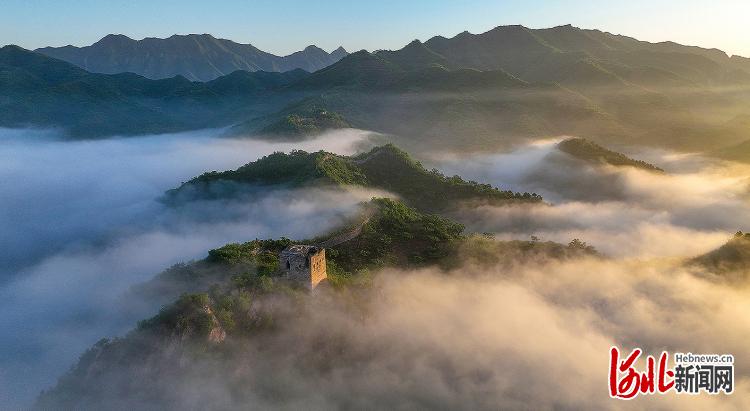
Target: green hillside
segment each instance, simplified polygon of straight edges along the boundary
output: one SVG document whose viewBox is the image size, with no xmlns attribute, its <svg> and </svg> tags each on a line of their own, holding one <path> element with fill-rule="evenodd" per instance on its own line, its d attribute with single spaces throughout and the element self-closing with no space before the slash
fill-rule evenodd
<svg viewBox="0 0 750 411">
<path fill-rule="evenodd" d="M 350 126 L 340 114 L 328 111 L 324 108 L 312 108 L 299 113 L 288 114 L 281 119 L 259 130 L 259 134 L 265 135 L 296 136 L 306 136 L 319 134 L 327 130 L 345 128 Z"/>
<path fill-rule="evenodd" d="M 375 199 L 366 205 L 370 216 L 358 238 L 326 250 L 328 279 L 313 295 L 285 281 L 278 270 L 278 254 L 291 240 L 255 240 L 240 244 L 230 244 L 210 251 L 205 259 L 172 267 L 136 289 L 137 296 L 155 302 L 169 301 L 153 316 L 143 321 L 124 337 L 100 340 L 81 356 L 77 364 L 50 389 L 39 396 L 35 409 L 119 409 L 126 405 L 143 404 L 158 408 L 168 408 L 182 402 L 180 388 L 201 380 L 200 388 L 219 381 L 236 388 L 223 393 L 225 400 L 245 404 L 250 402 L 248 386 L 268 396 L 268 404 L 287 405 L 288 395 L 277 395 L 281 386 L 261 383 L 247 374 L 248 370 L 258 371 L 266 379 L 272 371 L 259 369 L 260 359 L 267 359 L 278 369 L 278 359 L 290 360 L 300 372 L 328 370 L 335 364 L 360 364 L 368 358 L 365 352 L 352 351 L 346 340 L 346 330 L 320 326 L 313 335 L 306 335 L 306 327 L 300 321 L 311 312 L 321 312 L 324 317 L 345 315 L 355 325 L 372 317 L 368 309 L 371 300 L 380 298 L 373 271 L 387 267 L 416 268 L 430 266 L 454 268 L 464 252 L 472 263 L 508 265 L 524 260 L 528 264 L 539 264 L 546 259 L 568 259 L 597 256 L 595 250 L 576 240 L 567 245 L 533 241 L 496 241 L 487 237 L 463 234 L 461 225 L 441 217 L 422 213 L 399 202 L 387 199 Z M 190 400 L 191 407 L 210 408 L 213 398 L 200 396 Z M 314 344 L 297 344 L 304 338 Z M 460 270 L 452 275 L 464 275 Z"/>
<path fill-rule="evenodd" d="M 237 72 L 207 83 L 190 82 L 182 76 L 159 80 L 152 80 L 130 73 L 106 75 L 89 73 L 70 64 L 13 46 L 0 48 L 0 127 L 61 127 L 73 137 L 91 138 L 112 135 L 129 135 L 170 132 L 210 127 L 218 127 L 234 121 L 281 108 L 287 101 L 268 94 L 308 75 L 300 70 L 283 73 L 249 72 Z"/>
<path fill-rule="evenodd" d="M 284 187 L 319 186 L 359 186 L 381 189 L 396 194 L 409 204 L 421 210 L 438 211 L 454 207 L 463 202 L 491 203 L 524 202 L 541 202 L 541 197 L 535 194 L 504 191 L 488 185 L 464 180 L 459 176 L 448 177 L 435 170 L 427 170 L 405 152 L 389 144 L 358 155 L 349 157 L 321 151 L 313 153 L 294 151 L 288 154 L 275 153 L 245 165 L 235 170 L 205 173 L 166 193 L 167 202 L 178 203 L 194 199 L 218 198 L 242 194 L 242 185 L 278 186 Z M 240 183 L 229 190 L 227 183 Z"/>
<path fill-rule="evenodd" d="M 694 258 L 689 261 L 687 265 L 696 265 L 716 275 L 727 279 L 745 281 L 748 277 L 748 270 L 750 270 L 750 233 L 743 233 L 739 231 L 727 243 L 718 248 L 703 255 Z"/>
<path fill-rule="evenodd" d="M 282 139 L 298 139 L 319 134 L 328 130 L 352 127 L 350 123 L 340 114 L 327 109 L 321 98 L 309 98 L 293 104 L 278 112 L 238 124 L 231 128 L 228 134 L 235 136 L 242 136 L 254 134 L 260 134 L 266 138 L 271 137 Z"/>
<path fill-rule="evenodd" d="M 595 164 L 606 164 L 616 166 L 628 166 L 642 169 L 654 172 L 664 172 L 661 168 L 643 161 L 630 158 L 621 153 L 610 150 L 588 140 L 581 138 L 569 138 L 557 144 L 558 149 L 578 159 Z"/>
</svg>

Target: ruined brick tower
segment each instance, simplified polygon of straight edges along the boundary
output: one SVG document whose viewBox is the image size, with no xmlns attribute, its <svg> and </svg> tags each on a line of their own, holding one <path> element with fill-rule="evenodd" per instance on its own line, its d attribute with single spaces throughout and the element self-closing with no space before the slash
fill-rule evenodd
<svg viewBox="0 0 750 411">
<path fill-rule="evenodd" d="M 325 249 L 316 246 L 306 245 L 290 245 L 280 253 L 279 257 L 280 269 L 288 280 L 296 282 L 310 290 L 315 289 L 319 283 L 327 278 L 326 270 Z"/>
</svg>

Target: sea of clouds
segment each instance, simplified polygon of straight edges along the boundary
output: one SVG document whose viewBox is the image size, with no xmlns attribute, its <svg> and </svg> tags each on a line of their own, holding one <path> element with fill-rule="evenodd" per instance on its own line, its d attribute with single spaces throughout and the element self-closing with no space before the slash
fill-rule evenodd
<svg viewBox="0 0 750 411">
<path fill-rule="evenodd" d="M 311 301 L 316 307 L 258 346 L 249 343 L 242 357 L 233 359 L 234 373 L 226 373 L 225 364 L 200 364 L 181 380 L 163 382 L 174 391 L 175 407 L 202 404 L 219 409 L 245 408 L 249 402 L 261 408 L 295 409 L 370 408 L 413 409 L 727 409 L 750 409 L 750 372 L 741 359 L 750 357 L 746 342 L 750 336 L 748 289 L 742 285 L 714 281 L 685 268 L 681 261 L 723 245 L 734 231 L 747 229 L 749 167 L 650 149 L 633 154 L 666 169 L 666 174 L 582 163 L 554 149 L 557 140 L 537 141 L 504 154 L 417 153 L 428 167 L 505 188 L 542 194 L 548 204 L 464 209 L 454 214 L 470 231 L 495 233 L 498 239 L 539 237 L 564 243 L 577 236 L 610 258 L 487 267 L 464 266 L 452 273 L 438 270 L 386 270 L 376 277 L 377 296 L 370 300 L 366 319 L 328 300 Z M 163 192 L 204 171 L 234 168 L 270 152 L 297 148 L 352 153 L 366 146 L 370 133 L 354 130 L 340 131 L 301 143 L 275 143 L 215 138 L 213 131 L 98 141 L 61 142 L 50 132 L 2 130 L 0 144 L 0 234 L 0 309 L 0 397 L 6 405 L 27 404 L 42 389 L 51 385 L 85 348 L 102 337 L 120 335 L 145 316 L 116 302 L 128 289 L 174 263 L 203 257 L 207 250 L 228 242 L 270 237 L 308 238 L 334 226 L 374 193 L 364 191 L 276 190 L 240 202 L 202 203 L 172 210 L 157 200 Z M 662 350 L 702 353 L 732 353 L 738 359 L 734 396 L 663 396 L 626 402 L 609 400 L 606 385 L 608 349 L 614 344 L 627 348 L 639 346 L 656 355 Z M 322 371 L 303 360 L 316 357 L 321 341 L 336 341 L 342 349 Z M 236 381 L 246 387 L 237 403 Z M 285 396 L 267 396 L 282 386 Z"/>
<path fill-rule="evenodd" d="M 526 205 L 503 207 L 489 206 L 466 210 L 456 215 L 471 230 L 481 232 L 496 232 L 499 238 L 529 238 L 532 234 L 542 239 L 564 242 L 576 237 L 586 241 L 612 257 L 689 257 L 711 250 L 726 242 L 730 235 L 738 230 L 750 230 L 750 166 L 711 160 L 697 155 L 682 155 L 656 150 L 641 150 L 635 155 L 648 160 L 665 169 L 666 173 L 660 174 L 634 168 L 595 165 L 579 161 L 556 149 L 558 139 L 537 141 L 508 153 L 475 156 L 433 155 L 430 161 L 449 175 L 453 174 L 505 188 L 542 194 L 547 204 L 530 207 Z"/>
<path fill-rule="evenodd" d="M 172 264 L 204 257 L 207 251 L 227 243 L 277 237 L 304 238 L 326 231 L 356 210 L 356 204 L 371 197 L 366 191 L 276 190 L 271 194 L 258 190 L 254 198 L 243 198 L 242 202 L 202 203 L 187 207 L 171 208 L 158 201 L 165 191 L 205 171 L 232 169 L 275 151 L 322 150 L 351 155 L 367 145 L 372 133 L 358 130 L 341 130 L 299 143 L 218 138 L 220 130 L 90 141 L 64 141 L 53 131 L 0 129 L 0 309 L 0 403 L 11 408 L 27 403 L 59 377 L 85 349 L 100 338 L 121 334 L 145 316 L 117 303 L 119 297 L 134 284 L 142 283 Z"/>
<path fill-rule="evenodd" d="M 749 357 L 750 322 L 747 315 L 750 305 L 748 290 L 703 279 L 677 265 L 660 262 L 588 258 L 569 261 L 550 261 L 490 267 L 467 264 L 448 272 L 430 268 L 415 270 L 388 269 L 379 272 L 369 293 L 360 293 L 356 302 L 321 292 L 306 300 L 306 310 L 288 308 L 300 302 L 258 300 L 253 311 L 270 315 L 280 325 L 273 332 L 225 340 L 224 357 L 176 354 L 173 345 L 161 341 L 144 364 L 111 364 L 91 382 L 100 396 L 92 408 L 118 409 L 315 410 L 348 409 L 429 410 L 744 410 L 750 408 L 750 368 L 740 359 Z M 612 400 L 608 393 L 608 353 L 613 344 L 626 353 L 636 346 L 657 357 L 661 351 L 728 354 L 735 355 L 734 393 L 730 395 L 664 395 L 642 396 L 630 401 Z M 140 377 L 149 382 L 134 392 L 122 391 L 117 384 Z M 645 370 L 643 358 L 635 367 Z"/>
</svg>

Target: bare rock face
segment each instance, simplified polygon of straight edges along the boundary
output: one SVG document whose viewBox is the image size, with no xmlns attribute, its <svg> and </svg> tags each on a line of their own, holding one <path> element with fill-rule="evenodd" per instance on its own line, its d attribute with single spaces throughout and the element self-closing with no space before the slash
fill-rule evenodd
<svg viewBox="0 0 750 411">
<path fill-rule="evenodd" d="M 204 308 L 205 312 L 209 315 L 211 323 L 211 327 L 207 337 L 208 341 L 212 343 L 220 343 L 224 341 L 226 337 L 226 332 L 223 328 L 214 314 L 210 307 L 206 305 Z"/>
</svg>

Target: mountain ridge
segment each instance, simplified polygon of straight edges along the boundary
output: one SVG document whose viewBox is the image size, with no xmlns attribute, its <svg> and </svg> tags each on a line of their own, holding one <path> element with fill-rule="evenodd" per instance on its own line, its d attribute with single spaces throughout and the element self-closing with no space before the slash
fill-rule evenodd
<svg viewBox="0 0 750 411">
<path fill-rule="evenodd" d="M 654 43 L 638 40 L 634 38 L 593 29 L 581 29 L 568 24 L 544 29 L 532 29 L 519 25 L 498 26 L 483 33 L 473 34 L 465 31 L 453 37 L 434 36 L 421 44 L 430 52 L 436 54 L 454 68 L 473 68 L 481 70 L 501 69 L 527 81 L 539 81 L 540 77 L 536 69 L 541 64 L 557 70 L 565 70 L 580 59 L 591 58 L 623 64 L 633 63 L 633 55 L 648 53 L 670 54 L 676 61 L 687 55 L 692 56 L 693 62 L 703 64 L 702 73 L 713 81 L 721 81 L 720 73 L 731 69 L 750 70 L 750 65 L 741 57 L 731 57 L 722 50 L 683 45 L 670 41 Z M 670 67 L 683 76 L 694 74 L 678 61 L 667 62 L 663 61 L 657 64 Z M 396 61 L 414 42 L 399 50 L 380 50 L 375 53 Z M 568 55 L 576 56 L 572 61 Z M 702 77 L 699 81 L 708 81 Z"/>
<path fill-rule="evenodd" d="M 568 138 L 557 144 L 557 149 L 578 159 L 592 164 L 599 165 L 607 164 L 613 166 L 626 166 L 663 174 L 664 170 L 654 165 L 641 160 L 631 158 L 623 154 L 606 148 L 586 139 L 580 138 Z"/>
<path fill-rule="evenodd" d="M 78 71 L 80 79 L 49 84 L 48 80 L 71 74 L 71 68 L 51 62 L 22 64 L 0 55 L 0 115 L 0 125 L 7 127 L 56 127 L 70 132 L 70 137 L 85 138 L 172 132 L 205 128 L 226 128 L 252 135 L 277 121 L 270 129 L 300 135 L 345 125 L 406 138 L 398 143 L 410 150 L 424 144 L 468 150 L 507 148 L 526 139 L 563 135 L 580 136 L 602 144 L 640 144 L 682 151 L 706 151 L 718 146 L 728 146 L 750 139 L 743 122 L 729 120 L 750 111 L 750 67 L 744 68 L 747 61 L 716 50 L 680 45 L 672 42 L 650 43 L 601 31 L 579 29 L 569 25 L 545 29 L 531 29 L 521 26 L 501 26 L 481 34 L 461 33 L 449 39 L 438 35 L 425 42 L 413 41 L 398 51 L 356 52 L 306 76 L 300 72 L 282 81 L 269 82 L 258 88 L 247 82 L 232 73 L 207 83 L 192 82 L 181 76 L 167 81 L 148 79 L 131 74 L 105 75 Z M 285 113 L 289 107 L 300 107 L 312 99 L 316 101 L 316 113 Z M 129 42 L 122 36 L 110 36 L 105 43 Z M 278 123 L 280 117 L 297 115 Z"/>
<path fill-rule="evenodd" d="M 691 259 L 687 261 L 687 265 L 702 268 L 712 274 L 728 281 L 739 282 L 745 282 L 748 278 L 748 268 L 750 268 L 750 233 L 744 233 L 738 230 L 726 243 L 715 249 Z"/>
<path fill-rule="evenodd" d="M 121 34 L 109 34 L 91 45 L 80 47 L 69 45 L 61 47 L 45 47 L 34 50 L 39 53 L 66 61 L 91 72 L 106 74 L 114 74 L 122 72 L 132 72 L 153 79 L 161 79 L 181 75 L 193 81 L 209 81 L 237 70 L 256 71 L 287 71 L 298 69 L 312 72 L 336 62 L 348 54 L 342 47 L 328 53 L 314 45 L 285 56 L 278 56 L 261 50 L 250 44 L 244 44 L 206 34 L 173 35 L 166 38 L 147 37 L 138 41 Z"/>
<path fill-rule="evenodd" d="M 399 196 L 408 204 L 422 211 L 433 212 L 443 211 L 459 202 L 471 202 L 495 204 L 524 203 L 542 203 L 542 197 L 532 193 L 518 193 L 471 181 L 465 181 L 458 176 L 447 177 L 436 170 L 427 170 L 407 153 L 390 143 L 353 156 L 344 156 L 322 151 L 310 153 L 298 150 L 287 153 L 277 152 L 241 166 L 237 169 L 219 172 L 215 171 L 204 173 L 166 192 L 164 202 L 173 205 L 179 205 L 193 200 L 216 199 L 237 197 L 246 193 L 242 185 L 286 188 L 295 187 L 336 187 L 355 186 L 373 188 L 391 192 Z"/>
<path fill-rule="evenodd" d="M 192 82 L 182 76 L 153 80 L 131 73 L 108 74 L 90 73 L 72 64 L 14 46 L 0 47 L 0 124 L 12 127 L 42 127 L 61 128 L 70 136 L 78 138 L 91 138 L 106 135 L 130 135 L 171 132 L 224 126 L 237 118 L 252 117 L 257 110 L 280 109 L 287 103 L 269 94 L 310 74 L 299 69 L 286 72 L 238 71 L 205 83 Z"/>
</svg>

